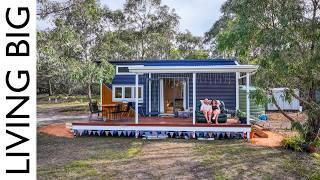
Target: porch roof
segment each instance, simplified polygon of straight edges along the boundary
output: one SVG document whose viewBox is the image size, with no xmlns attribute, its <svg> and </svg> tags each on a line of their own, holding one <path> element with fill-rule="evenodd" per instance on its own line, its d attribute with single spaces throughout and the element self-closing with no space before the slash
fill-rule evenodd
<svg viewBox="0 0 320 180">
<path fill-rule="evenodd" d="M 217 65 L 213 66 L 136 66 L 128 67 L 130 72 L 135 73 L 220 73 L 239 72 L 252 73 L 258 69 L 258 65 Z"/>
</svg>

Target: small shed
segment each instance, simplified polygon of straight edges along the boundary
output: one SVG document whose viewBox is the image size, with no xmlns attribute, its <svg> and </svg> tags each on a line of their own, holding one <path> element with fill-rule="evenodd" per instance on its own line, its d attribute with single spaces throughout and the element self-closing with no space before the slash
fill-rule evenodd
<svg viewBox="0 0 320 180">
<path fill-rule="evenodd" d="M 300 103 L 298 99 L 292 97 L 292 101 L 290 102 L 286 100 L 285 99 L 284 92 L 286 88 L 273 88 L 272 91 L 273 95 L 274 94 L 276 101 L 282 110 L 297 111 L 301 110 L 300 109 Z M 267 106 L 267 110 L 278 110 L 278 108 L 272 103 L 268 103 Z M 294 91 L 297 96 L 299 96 L 299 91 L 300 90 L 296 89 Z"/>
</svg>

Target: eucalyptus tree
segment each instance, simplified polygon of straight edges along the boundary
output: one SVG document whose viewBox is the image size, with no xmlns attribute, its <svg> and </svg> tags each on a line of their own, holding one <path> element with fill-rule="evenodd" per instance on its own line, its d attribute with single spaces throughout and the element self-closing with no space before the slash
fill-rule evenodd
<svg viewBox="0 0 320 180">
<path fill-rule="evenodd" d="M 261 88 L 263 92 L 257 93 L 256 97 L 261 100 L 267 100 L 267 98 L 263 98 L 262 94 L 266 93 L 273 97 L 273 95 L 269 88 L 278 87 L 287 87 L 286 93 L 286 97 L 289 101 L 293 97 L 297 98 L 304 106 L 308 115 L 308 120 L 305 125 L 305 132 L 306 138 L 309 142 L 319 137 L 320 121 L 320 106 L 316 102 L 316 90 L 320 90 L 320 4 L 319 0 L 290 0 L 286 1 L 278 0 L 228 0 L 221 9 L 223 16 L 212 27 L 206 35 L 207 41 L 212 43 L 216 48 L 219 51 L 229 55 L 238 57 L 240 61 L 252 63 L 261 65 L 255 76 L 255 84 Z M 272 97 L 271 99 L 291 122 L 296 122 L 295 119 L 287 115 L 281 109 Z M 299 89 L 300 97 L 294 94 L 294 89 Z"/>
<path fill-rule="evenodd" d="M 52 7 L 51 11 L 46 8 L 42 10 L 49 12 L 53 18 L 56 26 L 50 31 L 48 33 L 55 38 L 51 39 L 47 39 L 52 42 L 51 50 L 52 49 L 59 53 L 58 59 L 65 62 L 66 67 L 63 68 L 68 72 L 67 78 L 70 78 L 71 84 L 79 84 L 83 87 L 87 88 L 87 93 L 90 102 L 92 100 L 91 95 L 91 89 L 93 84 L 98 82 L 100 79 L 109 80 L 113 72 L 112 66 L 107 63 L 107 59 L 103 59 L 99 56 L 96 56 L 99 52 L 96 47 L 98 43 L 100 35 L 104 32 L 103 23 L 103 18 L 104 9 L 98 1 L 94 0 L 71 0 L 64 3 L 63 2 L 58 5 L 54 4 L 49 4 L 53 2 L 44 1 L 49 5 L 44 4 L 42 7 Z M 48 13 L 39 11 L 40 16 L 45 18 Z M 67 41 L 68 37 L 73 40 L 71 42 Z"/>
<path fill-rule="evenodd" d="M 170 50 L 172 46 L 172 40 L 178 27 L 180 17 L 176 14 L 174 9 L 171 9 L 167 6 L 161 4 L 161 0 L 127 0 L 124 5 L 124 8 L 123 12 L 127 23 L 126 28 L 132 33 L 135 43 L 134 47 L 137 51 L 136 59 L 155 58 L 164 58 L 168 57 Z"/>
<path fill-rule="evenodd" d="M 190 31 L 186 30 L 186 32 L 183 32 L 177 33 L 175 43 L 179 52 L 180 57 L 184 59 L 205 59 L 209 57 L 208 52 L 204 49 L 203 42 L 203 38 L 200 36 L 194 36 Z"/>
</svg>

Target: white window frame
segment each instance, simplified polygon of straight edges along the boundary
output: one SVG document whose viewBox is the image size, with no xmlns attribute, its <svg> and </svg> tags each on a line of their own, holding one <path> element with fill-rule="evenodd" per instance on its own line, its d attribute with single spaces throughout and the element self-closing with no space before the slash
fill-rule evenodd
<svg viewBox="0 0 320 180">
<path fill-rule="evenodd" d="M 116 69 L 115 67 L 116 71 L 116 75 L 134 75 L 134 73 L 128 72 L 119 72 L 118 69 L 120 67 L 143 67 L 143 65 L 116 65 Z"/>
<path fill-rule="evenodd" d="M 135 100 L 135 85 L 119 85 L 115 84 L 117 85 L 112 85 L 112 101 L 117 102 L 134 102 Z M 119 86 L 122 90 L 121 98 L 115 98 L 115 88 L 118 88 Z M 124 98 L 125 94 L 125 88 L 128 87 L 132 88 L 131 91 L 131 98 Z M 141 98 L 139 98 L 139 103 L 142 103 L 143 101 L 144 93 L 143 89 L 144 91 L 144 86 L 142 85 L 137 86 L 140 88 L 141 88 Z"/>
</svg>

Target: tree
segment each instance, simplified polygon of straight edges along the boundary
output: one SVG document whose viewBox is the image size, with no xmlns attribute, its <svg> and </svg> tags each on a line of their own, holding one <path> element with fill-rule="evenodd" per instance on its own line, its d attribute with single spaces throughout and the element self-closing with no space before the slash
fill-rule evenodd
<svg viewBox="0 0 320 180">
<path fill-rule="evenodd" d="M 135 47 L 138 53 L 137 56 L 138 59 L 155 58 L 164 58 L 168 56 L 170 50 L 172 45 L 172 41 L 171 41 L 174 37 L 179 21 L 179 17 L 174 10 L 165 5 L 161 5 L 161 0 L 127 0 L 124 6 L 124 14 L 128 23 L 127 26 L 128 30 L 133 33 L 135 41 Z"/>
<path fill-rule="evenodd" d="M 97 83 L 101 80 L 105 82 L 110 82 L 112 77 L 114 73 L 112 65 L 110 64 L 106 61 L 104 61 L 93 63 L 89 61 L 79 62 L 81 61 L 71 61 L 70 60 L 68 68 L 69 67 L 68 71 L 70 72 L 70 77 L 77 83 L 83 84 L 83 85 L 87 87 L 88 93 L 87 91 L 88 98 L 91 103 L 92 99 L 91 91 L 93 83 Z"/>
<path fill-rule="evenodd" d="M 101 53 L 97 50 L 104 51 L 96 47 L 98 43 L 99 37 L 103 30 L 103 9 L 99 3 L 95 0 L 73 0 L 66 3 L 69 5 L 59 5 L 59 7 L 69 7 L 59 11 L 49 10 L 49 12 L 55 12 L 50 15 L 54 17 L 55 27 L 53 30 L 46 32 L 49 36 L 48 40 L 47 49 L 52 50 L 53 53 L 47 53 L 46 49 L 42 48 L 39 49 L 39 55 L 45 55 L 45 58 L 40 58 L 39 65 L 49 59 L 53 59 L 53 61 L 48 61 L 48 67 L 60 62 L 65 65 L 61 69 L 67 72 L 65 74 L 61 74 L 61 70 L 57 73 L 66 76 L 62 76 L 69 81 L 68 84 L 73 85 L 81 82 L 83 87 L 87 88 L 87 92 L 89 101 L 92 100 L 91 92 L 92 84 L 101 79 L 108 80 L 112 77 L 113 69 L 111 65 L 108 65 L 107 60 L 100 56 L 96 56 L 96 53 Z M 52 7 L 49 5 L 42 5 L 45 7 Z M 97 66 L 97 62 L 99 62 L 99 67 Z M 39 13 L 43 15 L 47 13 Z M 60 82 L 56 84 L 64 84 Z"/>
<path fill-rule="evenodd" d="M 278 0 L 243 0 L 239 1 L 233 0 L 228 0 L 222 8 L 223 16 L 218 22 L 214 24 L 210 31 L 206 34 L 207 40 L 214 44 L 219 51 L 231 56 L 239 57 L 240 61 L 252 63 L 261 65 L 260 66 L 255 76 L 255 85 L 259 86 L 263 91 L 273 97 L 270 88 L 277 87 L 287 87 L 286 96 L 288 100 L 293 97 L 298 98 L 305 108 L 308 115 L 308 120 L 306 124 L 307 141 L 312 141 L 319 137 L 320 121 L 320 106 L 316 103 L 315 94 L 316 90 L 320 88 L 320 43 L 319 39 L 320 35 L 320 26 L 319 13 L 320 11 L 319 0 L 305 0 L 307 1 L 295 0 L 286 1 Z M 299 89 L 301 96 L 297 97 L 293 92 L 294 89 Z M 287 115 L 279 108 L 287 118 L 295 123 L 295 119 Z M 262 100 L 262 93 L 255 95 Z M 271 98 L 275 104 L 274 98 Z"/>
<path fill-rule="evenodd" d="M 181 58 L 186 59 L 205 59 L 209 57 L 208 53 L 203 47 L 203 41 L 202 37 L 192 35 L 190 31 L 187 30 L 186 32 L 182 32 L 177 34 L 176 39 L 176 45 L 179 51 Z"/>
</svg>

